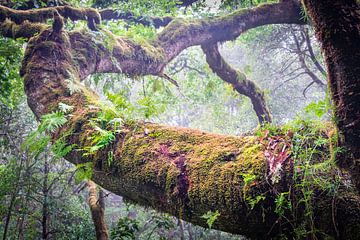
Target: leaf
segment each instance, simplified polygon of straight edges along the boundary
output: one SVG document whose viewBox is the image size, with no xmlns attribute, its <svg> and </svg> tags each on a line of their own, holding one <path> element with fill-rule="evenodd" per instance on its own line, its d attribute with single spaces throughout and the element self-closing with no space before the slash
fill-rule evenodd
<svg viewBox="0 0 360 240">
<path fill-rule="evenodd" d="M 59 106 L 60 111 L 64 113 L 65 114 L 71 112 L 74 108 L 74 106 L 71 106 L 61 102 L 60 101 Z"/>
<path fill-rule="evenodd" d="M 212 228 L 212 226 L 218 217 L 221 215 L 219 211 L 217 209 L 216 212 L 209 211 L 205 214 L 200 217 L 207 220 L 206 221 L 210 230 Z"/>
<path fill-rule="evenodd" d="M 41 123 L 38 129 L 39 129 L 40 132 L 44 132 L 47 131 L 51 133 L 55 132 L 58 128 L 64 125 L 67 121 L 67 120 L 65 117 L 63 112 L 57 111 L 52 113 L 44 115 L 41 119 Z"/>
<path fill-rule="evenodd" d="M 75 181 L 77 184 L 84 180 L 88 180 L 91 179 L 93 172 L 93 163 L 91 162 L 87 162 L 89 163 L 84 163 L 76 165 L 75 180 Z"/>
</svg>

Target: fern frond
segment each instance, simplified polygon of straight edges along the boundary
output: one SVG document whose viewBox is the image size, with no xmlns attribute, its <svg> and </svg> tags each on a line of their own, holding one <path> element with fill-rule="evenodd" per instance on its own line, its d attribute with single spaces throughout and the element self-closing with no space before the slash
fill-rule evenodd
<svg viewBox="0 0 360 240">
<path fill-rule="evenodd" d="M 42 115 L 41 121 L 41 125 L 40 123 L 39 130 L 40 132 L 44 132 L 46 131 L 51 133 L 55 132 L 58 128 L 64 125 L 67 121 L 67 120 L 65 117 L 63 112 L 57 111 L 56 112 L 50 113 L 43 116 Z"/>
<path fill-rule="evenodd" d="M 74 107 L 75 106 L 68 105 L 64 103 L 60 102 L 58 106 L 59 106 L 60 111 L 64 113 L 65 114 L 70 112 L 73 111 Z"/>
</svg>

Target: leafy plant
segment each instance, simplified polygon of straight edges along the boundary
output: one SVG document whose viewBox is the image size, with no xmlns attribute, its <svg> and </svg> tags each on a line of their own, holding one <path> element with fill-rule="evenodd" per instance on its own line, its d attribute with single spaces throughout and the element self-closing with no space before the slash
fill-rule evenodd
<svg viewBox="0 0 360 240">
<path fill-rule="evenodd" d="M 86 147 L 83 149 L 87 152 L 84 155 L 94 154 L 95 153 L 99 150 L 106 147 L 107 146 L 112 143 L 115 139 L 115 135 L 113 131 L 103 129 L 98 126 L 94 123 L 92 121 L 92 125 L 93 127 L 95 132 L 89 137 L 87 138 L 93 141 L 91 142 L 92 146 Z"/>
<path fill-rule="evenodd" d="M 111 239 L 116 240 L 127 240 L 125 239 L 135 240 L 136 236 L 136 232 L 139 231 L 139 223 L 137 220 L 129 218 L 130 217 L 123 217 L 119 219 L 116 226 L 116 227 L 111 230 Z"/>
<path fill-rule="evenodd" d="M 84 180 L 88 180 L 91 179 L 93 172 L 93 164 L 92 162 L 88 162 L 86 163 L 78 164 L 76 165 L 75 178 L 75 182 L 78 183 L 79 183 Z"/>
<path fill-rule="evenodd" d="M 67 121 L 63 112 L 59 111 L 57 111 L 41 116 L 41 122 L 38 128 L 38 131 L 43 132 L 53 133 L 54 132 L 59 128 L 64 125 Z"/>
<path fill-rule="evenodd" d="M 49 143 L 51 138 L 48 134 L 56 131 L 60 127 L 64 125 L 67 121 L 67 120 L 63 112 L 58 111 L 42 116 L 40 124 L 37 129 L 28 135 L 22 146 L 24 148 L 25 148 L 36 157 L 43 152 L 44 152 Z M 59 145 L 54 148 L 59 150 Z"/>
<path fill-rule="evenodd" d="M 149 119 L 151 117 L 156 116 L 159 112 L 159 111 L 156 104 L 152 98 L 149 97 L 145 97 L 141 99 L 136 103 L 141 107 L 139 109 L 142 114 L 142 115 L 145 119 Z"/>
<path fill-rule="evenodd" d="M 220 215 L 220 213 L 217 209 L 215 212 L 209 211 L 205 214 L 200 217 L 204 219 L 205 219 L 209 228 L 210 229 L 211 229 L 214 223 Z"/>
<path fill-rule="evenodd" d="M 68 145 L 63 139 L 59 139 L 53 143 L 51 147 L 51 149 L 53 153 L 55 158 L 59 159 L 65 156 L 73 150 L 76 145 L 74 144 Z"/>
<path fill-rule="evenodd" d="M 328 98 L 326 98 L 326 99 L 315 102 L 313 102 L 307 105 L 304 110 L 305 110 L 306 113 L 313 115 L 320 119 L 327 113 L 331 110 L 331 106 Z"/>
<path fill-rule="evenodd" d="M 276 205 L 275 212 L 276 213 L 280 216 L 284 216 L 285 211 L 288 210 L 292 210 L 292 206 L 291 201 L 289 198 L 290 194 L 290 192 L 282 192 L 276 197 L 275 202 Z"/>
</svg>

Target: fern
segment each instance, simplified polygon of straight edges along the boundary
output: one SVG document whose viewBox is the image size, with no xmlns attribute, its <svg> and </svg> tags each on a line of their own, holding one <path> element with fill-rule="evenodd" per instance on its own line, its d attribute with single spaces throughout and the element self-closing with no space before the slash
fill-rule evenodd
<svg viewBox="0 0 360 240">
<path fill-rule="evenodd" d="M 82 150 L 84 150 L 87 152 L 83 155 L 90 155 L 95 153 L 99 150 L 106 147 L 107 146 L 112 143 L 115 139 L 115 135 L 112 131 L 106 130 L 103 129 L 98 126 L 92 122 L 93 127 L 95 131 L 95 133 L 88 139 L 92 140 L 92 146 L 88 147 L 86 147 Z"/>
<path fill-rule="evenodd" d="M 86 162 L 88 163 L 84 163 L 76 165 L 75 179 L 75 183 L 77 184 L 84 180 L 88 180 L 92 178 L 93 172 L 93 163 L 91 162 Z"/>
<path fill-rule="evenodd" d="M 52 145 L 51 149 L 55 157 L 56 158 L 58 159 L 63 157 L 67 155 L 67 154 L 71 152 L 76 145 L 75 144 L 69 145 L 67 145 L 65 141 L 61 139 L 59 139 Z"/>
<path fill-rule="evenodd" d="M 41 132 L 48 132 L 52 133 L 62 126 L 67 122 L 67 119 L 65 117 L 63 112 L 57 111 L 52 113 L 44 115 L 41 119 L 41 123 L 38 129 Z"/>
<path fill-rule="evenodd" d="M 22 147 L 28 150 L 35 157 L 39 156 L 43 152 L 44 152 L 49 143 L 51 138 L 47 133 L 52 133 L 56 131 L 60 127 L 64 125 L 68 121 L 65 117 L 63 112 L 58 111 L 45 115 L 41 118 L 41 122 L 37 130 L 29 134 L 26 139 L 22 145 Z M 59 146 L 54 147 L 59 149 Z"/>
<path fill-rule="evenodd" d="M 68 105 L 64 103 L 60 102 L 59 105 L 59 110 L 65 114 L 69 113 L 69 112 L 73 111 L 74 107 L 75 106 Z"/>
</svg>

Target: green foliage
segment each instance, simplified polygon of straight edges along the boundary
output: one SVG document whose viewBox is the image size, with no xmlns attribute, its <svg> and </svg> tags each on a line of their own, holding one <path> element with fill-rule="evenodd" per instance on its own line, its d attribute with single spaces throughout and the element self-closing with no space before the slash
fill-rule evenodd
<svg viewBox="0 0 360 240">
<path fill-rule="evenodd" d="M 125 37 L 139 44 L 146 45 L 148 45 L 148 41 L 154 40 L 156 37 L 156 30 L 154 27 L 141 25 L 142 24 L 121 24 L 113 22 L 109 22 L 105 27 L 106 27 L 111 30 L 112 33 L 119 36 Z"/>
<path fill-rule="evenodd" d="M 292 178 L 293 184 L 291 189 L 287 191 L 278 193 L 275 202 L 276 206 L 275 211 L 283 221 L 297 221 L 293 230 L 296 235 L 296 239 L 303 239 L 310 236 L 315 237 L 319 230 L 315 228 L 315 219 L 313 207 L 316 196 L 323 194 L 330 195 L 336 197 L 337 191 L 343 182 L 340 175 L 336 175 L 332 178 L 327 177 L 333 172 L 336 172 L 337 168 L 334 161 L 336 153 L 343 150 L 337 146 L 337 135 L 333 125 L 315 120 L 306 120 L 298 118 L 279 129 L 272 125 L 265 126 L 268 135 L 286 135 L 291 136 L 291 161 L 293 161 L 293 169 Z M 318 104 L 310 107 L 317 111 Z"/>
<path fill-rule="evenodd" d="M 93 174 L 93 164 L 92 162 L 88 162 L 86 163 L 78 164 L 76 165 L 75 176 L 75 181 L 77 184 L 84 180 L 90 180 Z"/>
<path fill-rule="evenodd" d="M 163 215 L 154 215 L 152 216 L 152 220 L 155 225 L 155 228 L 158 229 L 160 228 L 168 230 L 175 227 L 173 221 L 173 220 L 170 215 L 166 214 L 161 214 Z M 151 236 L 147 237 L 150 238 L 150 237 Z"/>
<path fill-rule="evenodd" d="M 40 133 L 45 133 L 45 132 L 49 133 L 53 133 L 59 128 L 64 125 L 67 121 L 67 120 L 63 112 L 57 111 L 41 116 L 41 122 L 38 128 L 38 131 L 42 132 Z"/>
<path fill-rule="evenodd" d="M 51 149 L 53 153 L 55 158 L 58 159 L 59 159 L 65 156 L 73 150 L 76 145 L 75 144 L 69 145 L 62 139 L 59 139 L 53 143 L 51 147 Z"/>
<path fill-rule="evenodd" d="M 120 118 L 130 117 L 134 115 L 135 108 L 134 107 L 132 103 L 128 100 L 128 96 L 126 96 L 126 92 L 124 91 L 119 91 L 119 92 L 115 94 L 116 93 L 107 92 L 106 95 L 109 100 L 114 104 L 118 114 Z"/>
<path fill-rule="evenodd" d="M 215 212 L 209 211 L 205 214 L 200 217 L 204 219 L 205 219 L 209 228 L 210 229 L 211 229 L 214 223 L 220 215 L 220 213 L 217 209 Z"/>
<path fill-rule="evenodd" d="M 130 217 L 121 217 L 123 218 L 119 218 L 118 222 L 115 228 L 112 229 L 110 235 L 112 240 L 135 240 L 136 234 L 136 233 L 139 229 L 139 223 L 137 220 L 129 218 Z"/>
<path fill-rule="evenodd" d="M 250 193 L 248 193 L 248 189 L 254 184 L 258 176 L 254 174 L 250 173 L 241 173 L 241 177 L 242 177 L 244 181 L 243 192 L 243 196 L 247 204 L 249 204 L 250 208 L 250 209 L 254 209 L 255 206 L 261 201 L 265 200 L 267 198 L 263 195 L 256 195 L 254 196 Z"/>
<path fill-rule="evenodd" d="M 118 2 L 120 1 L 101 0 L 97 0 L 94 2 L 107 2 L 106 4 L 102 4 L 102 6 L 112 6 L 115 10 L 117 7 L 119 12 L 131 12 L 135 17 L 158 16 L 168 15 L 173 13 L 174 14 L 178 9 L 176 6 L 177 1 L 173 0 L 140 0 L 124 1 Z"/>
<path fill-rule="evenodd" d="M 276 197 L 275 201 L 276 207 L 274 212 L 280 216 L 284 216 L 285 211 L 288 210 L 292 211 L 292 206 L 290 198 L 289 200 L 290 193 L 288 192 L 282 192 Z"/>
<path fill-rule="evenodd" d="M 41 122 L 36 130 L 29 134 L 24 142 L 22 147 L 26 149 L 36 157 L 40 155 L 40 154 L 44 152 L 49 143 L 51 138 L 49 134 L 53 133 L 67 122 L 67 120 L 63 112 L 57 111 L 42 116 Z M 55 154 L 57 157 L 61 155 L 63 156 L 67 154 L 71 150 L 73 146 L 66 146 L 66 144 L 60 140 L 54 145 L 56 146 L 52 148 L 56 151 Z"/>
<path fill-rule="evenodd" d="M 326 99 L 317 101 L 318 102 L 312 102 L 305 107 L 305 109 L 304 109 L 307 114 L 314 115 L 318 118 L 321 119 L 325 114 L 329 113 L 331 109 L 330 101 L 327 97 Z"/>
<path fill-rule="evenodd" d="M 114 160 L 114 155 L 112 151 L 109 151 L 108 153 L 107 160 L 107 164 L 109 168 L 112 164 Z"/>
<path fill-rule="evenodd" d="M 96 153 L 99 150 L 104 148 L 110 144 L 115 140 L 115 135 L 113 131 L 103 129 L 98 126 L 93 122 L 91 122 L 91 124 L 94 130 L 95 130 L 92 135 L 87 138 L 92 141 L 91 142 L 92 146 L 86 147 L 82 150 L 86 151 L 84 155 L 88 155 Z"/>
<path fill-rule="evenodd" d="M 251 184 L 256 178 L 257 176 L 253 174 L 249 173 L 241 173 L 241 175 L 243 178 L 245 186 L 247 186 Z"/>
<path fill-rule="evenodd" d="M 24 42 L 22 39 L 18 39 L 17 41 L 0 37 L 0 90 L 0 101 L 1 103 L 13 108 L 21 101 L 24 95 L 22 78 L 19 75 L 19 69 L 21 61 L 23 54 L 23 46 Z"/>
<path fill-rule="evenodd" d="M 265 200 L 267 198 L 263 195 L 257 195 L 254 197 L 248 196 L 247 195 L 245 199 L 248 204 L 249 204 L 250 208 L 250 209 L 254 209 L 256 205 L 260 202 Z"/>
<path fill-rule="evenodd" d="M 18 179 L 19 167 L 18 167 L 16 162 L 14 159 L 10 159 L 9 163 L 5 164 L 0 164 L 0 180 L 1 178 L 0 185 L 0 203 L 1 203 L 5 201 L 7 196 L 11 194 L 14 189 L 14 184 L 17 180 Z M 0 204 L 0 216 L 4 216 L 4 215 L 7 210 L 7 206 L 2 204 Z"/>
<path fill-rule="evenodd" d="M 276 1 L 266 0 L 224 0 L 222 1 L 221 2 L 221 8 L 223 9 L 230 10 L 230 11 L 235 9 L 242 8 L 247 8 L 256 6 L 263 3 L 274 2 Z"/>
<path fill-rule="evenodd" d="M 303 20 L 305 22 L 310 22 L 310 18 L 307 12 L 306 8 L 304 4 L 302 4 L 301 7 L 301 20 Z"/>
<path fill-rule="evenodd" d="M 164 109 L 159 108 L 157 103 L 150 97 L 146 96 L 141 99 L 139 99 L 137 103 L 139 106 L 139 110 L 143 118 L 144 117 L 145 119 L 149 119 L 152 117 L 159 115 Z"/>
</svg>

